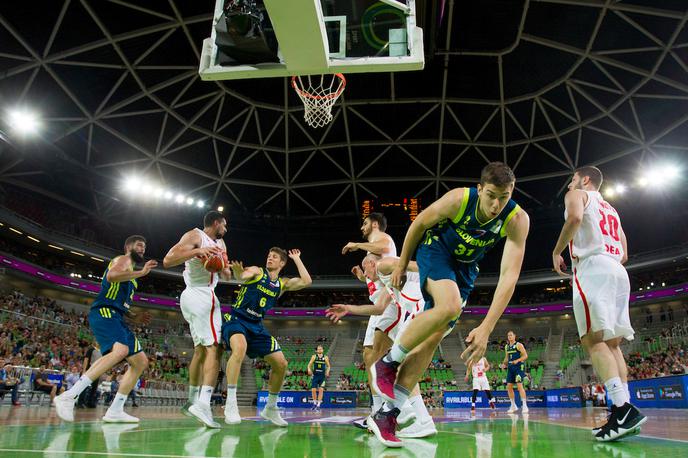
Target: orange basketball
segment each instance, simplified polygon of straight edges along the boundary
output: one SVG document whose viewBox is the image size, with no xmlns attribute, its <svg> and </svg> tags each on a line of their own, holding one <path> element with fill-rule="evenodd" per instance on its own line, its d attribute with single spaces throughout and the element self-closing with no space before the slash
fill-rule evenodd
<svg viewBox="0 0 688 458">
<path fill-rule="evenodd" d="M 218 255 L 210 257 L 204 258 L 202 260 L 205 269 L 211 273 L 215 273 L 219 272 L 229 266 L 226 260 L 226 256 L 223 252 L 223 255 Z"/>
</svg>

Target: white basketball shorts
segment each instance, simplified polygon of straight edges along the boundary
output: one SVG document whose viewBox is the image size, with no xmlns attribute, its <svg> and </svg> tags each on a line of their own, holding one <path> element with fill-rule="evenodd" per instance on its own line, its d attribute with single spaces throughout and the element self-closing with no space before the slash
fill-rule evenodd
<svg viewBox="0 0 688 458">
<path fill-rule="evenodd" d="M 189 325 L 190 331 L 194 345 L 210 346 L 215 344 L 219 344 L 221 339 L 221 326 L 222 324 L 220 302 L 215 295 L 213 289 L 208 287 L 186 287 L 180 297 L 180 307 L 184 318 Z"/>
<path fill-rule="evenodd" d="M 578 262 L 574 268 L 573 283 L 573 308 L 580 337 L 592 332 L 604 331 L 604 341 L 621 337 L 631 341 L 635 333 L 630 323 L 629 310 L 630 282 L 625 268 L 616 260 L 606 255 L 593 255 Z"/>
</svg>

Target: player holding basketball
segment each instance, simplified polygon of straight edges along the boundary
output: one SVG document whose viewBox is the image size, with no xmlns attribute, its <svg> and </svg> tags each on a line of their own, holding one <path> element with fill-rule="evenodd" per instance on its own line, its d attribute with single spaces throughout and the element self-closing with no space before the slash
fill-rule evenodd
<svg viewBox="0 0 688 458">
<path fill-rule="evenodd" d="M 505 357 L 502 366 L 507 369 L 507 390 L 509 397 L 511 403 L 507 413 L 515 413 L 518 409 L 515 402 L 515 396 L 512 384 L 516 383 L 517 387 L 522 403 L 522 413 L 528 413 L 527 398 L 523 385 L 523 381 L 525 377 L 525 367 L 524 363 L 527 359 L 528 355 L 522 343 L 516 341 L 515 331 L 509 330 L 507 334 L 507 343 L 505 346 Z"/>
<path fill-rule="evenodd" d="M 287 366 L 287 362 L 276 339 L 266 330 L 263 324 L 265 313 L 276 305 L 279 297 L 286 291 L 296 291 L 310 286 L 312 282 L 310 275 L 301 259 L 301 251 L 295 248 L 288 252 L 278 247 L 274 247 L 269 250 L 265 269 L 255 266 L 244 268 L 242 263 L 235 261 L 231 264 L 233 274 L 242 284 L 236 301 L 230 313 L 224 315 L 225 320 L 222 326 L 222 340 L 226 350 L 231 350 L 231 355 L 227 363 L 227 397 L 225 409 L 225 424 L 237 424 L 242 421 L 237 407 L 236 391 L 241 365 L 246 354 L 252 359 L 262 357 L 271 367 L 268 385 L 268 398 L 266 406 L 259 414 L 277 426 L 287 426 L 287 422 L 281 417 L 277 404 L 278 395 L 282 386 Z M 300 277 L 286 279 L 278 276 L 290 257 L 295 263 Z"/>
<path fill-rule="evenodd" d="M 565 222 L 552 255 L 554 270 L 562 276 L 569 276 L 564 272 L 566 265 L 561 254 L 568 245 L 573 271 L 573 308 L 582 345 L 590 356 L 593 367 L 602 380 L 613 403 L 610 416 L 606 424 L 592 431 L 598 441 L 612 441 L 637 432 L 646 419 L 630 402 L 627 380 L 627 366 L 620 348 L 621 339 L 633 340 L 634 334 L 629 315 L 630 285 L 628 275 L 623 265 L 628 259 L 627 241 L 617 211 L 598 193 L 603 180 L 601 171 L 597 167 L 585 166 L 575 171 L 565 198 Z"/>
<path fill-rule="evenodd" d="M 515 183 L 514 174 L 508 166 L 500 162 L 493 162 L 483 168 L 478 188 L 459 188 L 450 191 L 419 214 L 408 230 L 399 262 L 392 275 L 392 283 L 398 287 L 412 254 L 416 253 L 426 311 L 415 317 L 385 357 L 375 363 L 372 369 L 374 385 L 388 402 L 375 414 L 371 427 L 380 441 L 387 446 L 400 447 L 402 442 L 395 436 L 397 417 L 412 388 L 426 368 L 422 363 L 436 350 L 443 337 L 453 328 L 472 289 L 478 273 L 478 263 L 489 249 L 506 237 L 501 263 L 499 281 L 488 313 L 481 325 L 471 331 L 465 340 L 470 344 L 461 356 L 470 364 L 477 362 L 485 353 L 489 336 L 511 297 L 520 273 L 529 226 L 529 217 L 511 198 Z"/>
<path fill-rule="evenodd" d="M 88 318 L 91 329 L 101 349 L 103 356 L 90 367 L 69 390 L 54 398 L 57 415 L 62 419 L 70 422 L 74 421 L 74 406 L 79 395 L 103 374 L 111 369 L 125 359 L 129 365 L 119 384 L 117 394 L 102 420 L 108 423 L 136 423 L 140 420 L 124 412 L 123 408 L 127 398 L 139 378 L 148 365 L 148 360 L 139 341 L 126 324 L 125 317 L 139 324 L 148 324 L 151 315 L 147 313 L 135 315 L 130 309 L 130 304 L 138 284 L 137 279 L 145 276 L 158 264 L 153 260 L 146 261 L 141 270 L 134 270 L 135 263 L 143 263 L 147 239 L 139 235 L 132 235 L 125 240 L 124 248 L 125 253 L 111 260 L 102 277 L 101 290 L 92 305 Z"/>
<path fill-rule="evenodd" d="M 468 382 L 470 373 L 472 376 L 472 384 L 473 390 L 471 408 L 471 413 L 475 413 L 475 407 L 478 391 L 482 389 L 485 393 L 489 402 L 490 407 L 494 410 L 496 408 L 495 399 L 492 395 L 487 375 L 487 372 L 491 367 L 485 357 L 483 357 L 476 363 L 467 367 L 465 378 L 465 381 Z"/>
<path fill-rule="evenodd" d="M 208 427 L 219 428 L 220 424 L 214 421 L 210 405 L 212 393 L 219 373 L 221 350 L 219 346 L 222 321 L 220 304 L 214 292 L 220 276 L 226 280 L 231 279 L 231 272 L 228 266 L 217 274 L 205 269 L 204 262 L 208 257 L 221 256 L 226 260 L 226 247 L 222 238 L 227 232 L 227 223 L 224 214 L 212 210 L 204 216 L 204 230 L 195 228 L 185 233 L 177 244 L 172 247 L 164 258 L 163 265 L 168 268 L 184 263 L 185 267 L 183 277 L 186 286 L 180 297 L 180 307 L 184 318 L 188 323 L 194 346 L 194 352 L 189 368 L 189 395 L 187 403 L 181 409 L 185 415 L 193 416 Z"/>
<path fill-rule="evenodd" d="M 363 237 L 368 242 L 349 242 L 342 248 L 342 254 L 359 250 L 364 250 L 369 254 L 373 254 L 381 258 L 388 257 L 397 257 L 396 247 L 392 237 L 385 233 L 387 226 L 387 220 L 383 214 L 375 212 L 369 214 L 364 220 L 360 229 Z M 363 344 L 363 360 L 366 367 L 373 403 L 371 410 L 371 414 L 377 411 L 382 404 L 382 399 L 370 384 L 370 368 L 373 363 L 382 356 L 382 353 L 375 353 L 373 346 L 378 317 L 372 315 L 368 323 Z M 369 299 L 373 305 L 377 300 L 385 290 L 384 286 L 380 280 L 371 280 L 357 264 L 352 269 L 352 273 L 362 282 L 366 283 L 369 293 Z M 354 425 L 363 429 L 367 429 L 367 419 L 354 421 Z"/>
<path fill-rule="evenodd" d="M 324 349 L 322 345 L 318 345 L 316 349 L 316 353 L 311 356 L 307 368 L 307 372 L 309 376 L 312 376 L 311 387 L 313 402 L 313 410 L 319 411 L 323 399 L 325 382 L 330 373 L 330 364 L 329 357 L 324 354 Z"/>
</svg>

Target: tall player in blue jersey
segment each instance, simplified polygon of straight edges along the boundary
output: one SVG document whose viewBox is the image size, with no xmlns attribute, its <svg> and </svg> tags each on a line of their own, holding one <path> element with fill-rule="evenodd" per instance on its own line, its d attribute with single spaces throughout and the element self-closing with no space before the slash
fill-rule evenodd
<svg viewBox="0 0 688 458">
<path fill-rule="evenodd" d="M 523 344 L 516 341 L 516 333 L 510 329 L 507 334 L 507 343 L 505 346 L 505 357 L 502 366 L 507 369 L 507 376 L 506 378 L 508 395 L 511 403 L 507 413 L 515 413 L 518 409 L 515 400 L 515 396 L 512 384 L 516 383 L 521 399 L 523 413 L 528 413 L 527 398 L 523 385 L 523 381 L 525 377 L 525 366 L 524 362 L 528 359 L 528 354 Z"/>
<path fill-rule="evenodd" d="M 224 321 L 222 325 L 222 340 L 226 349 L 231 349 L 231 355 L 227 363 L 227 398 L 225 408 L 225 423 L 230 424 L 237 424 L 242 421 L 237 407 L 236 391 L 241 365 L 246 354 L 251 358 L 262 357 L 271 367 L 268 388 L 269 395 L 266 406 L 259 415 L 278 426 L 287 426 L 287 422 L 282 418 L 277 407 L 277 399 L 283 383 L 287 366 L 287 362 L 276 339 L 266 330 L 263 324 L 265 313 L 276 305 L 278 299 L 284 292 L 300 290 L 312 284 L 311 277 L 301 259 L 301 252 L 297 249 L 286 251 L 276 246 L 269 250 L 265 268 L 255 266 L 244 268 L 242 263 L 234 261 L 231 265 L 234 277 L 243 283 L 231 313 L 223 315 Z M 289 258 L 293 259 L 300 277 L 286 279 L 279 276 Z"/>
<path fill-rule="evenodd" d="M 433 354 L 444 336 L 451 331 L 474 285 L 478 272 L 478 263 L 489 249 L 506 237 L 501 263 L 499 280 L 489 312 L 481 324 L 470 332 L 466 339 L 468 346 L 462 355 L 469 365 L 476 364 L 485 353 L 489 336 L 512 296 L 521 268 L 529 226 L 529 216 L 511 198 L 515 183 L 515 175 L 505 163 L 493 162 L 483 168 L 478 188 L 459 188 L 450 191 L 419 214 L 408 230 L 399 262 L 392 275 L 393 286 L 399 287 L 411 257 L 415 253 L 420 275 L 421 289 L 426 302 L 425 311 L 417 316 L 397 339 L 388 353 L 373 366 L 373 381 L 378 391 L 387 401 L 368 424 L 381 442 L 387 446 L 398 447 L 402 444 L 396 436 L 397 417 L 410 392 L 426 368 L 423 363 L 429 355 Z"/>
<path fill-rule="evenodd" d="M 104 422 L 121 423 L 137 423 L 139 419 L 125 413 L 123 409 L 128 395 L 148 365 L 148 360 L 140 343 L 124 321 L 126 316 L 136 323 L 148 324 L 151 315 L 146 313 L 136 315 L 130 309 L 130 304 L 138 284 L 137 279 L 147 275 L 158 263 L 154 260 L 147 261 L 141 270 L 134 270 L 135 264 L 143 262 L 147 240 L 141 235 L 134 235 L 127 238 L 124 245 L 125 253 L 112 259 L 104 273 L 101 284 L 101 290 L 92 305 L 88 318 L 91 329 L 101 349 L 103 356 L 90 367 L 71 388 L 55 398 L 54 402 L 58 416 L 65 421 L 74 421 L 74 406 L 79 395 L 103 374 L 124 360 L 128 361 L 129 367 L 120 382 L 117 394 L 103 418 Z"/>
</svg>

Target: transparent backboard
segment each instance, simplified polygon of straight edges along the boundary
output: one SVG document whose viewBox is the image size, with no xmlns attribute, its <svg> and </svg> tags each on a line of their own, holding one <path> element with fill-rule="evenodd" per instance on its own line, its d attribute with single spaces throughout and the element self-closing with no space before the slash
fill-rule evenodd
<svg viewBox="0 0 688 458">
<path fill-rule="evenodd" d="M 239 62 L 229 65 L 218 63 L 217 23 L 225 19 L 222 15 L 226 2 L 241 3 L 241 0 L 216 0 L 216 5 L 211 37 L 204 41 L 199 73 L 204 80 L 234 79 L 341 73 L 382 72 L 421 70 L 424 65 L 422 30 L 416 26 L 415 0 L 257 0 L 267 20 L 262 22 L 266 33 L 278 44 L 277 58 L 272 62 L 246 64 Z"/>
</svg>

